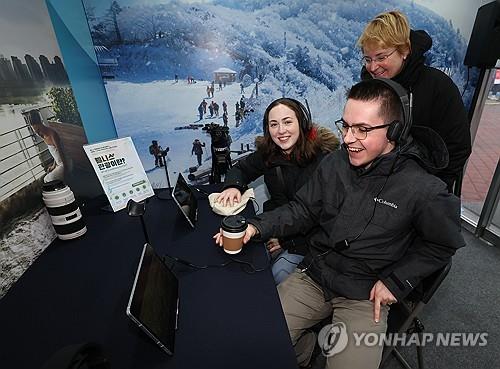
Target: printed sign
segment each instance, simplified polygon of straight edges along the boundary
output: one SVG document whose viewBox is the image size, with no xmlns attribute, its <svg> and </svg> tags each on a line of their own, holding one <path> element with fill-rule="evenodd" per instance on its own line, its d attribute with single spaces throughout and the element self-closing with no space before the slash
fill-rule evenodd
<svg viewBox="0 0 500 369">
<path fill-rule="evenodd" d="M 135 201 L 141 201 L 154 195 L 154 193 L 130 136 L 118 139 L 83 146 L 84 150 L 89 158 L 112 208 L 115 212 L 126 207 L 128 201 L 132 199 Z"/>
</svg>

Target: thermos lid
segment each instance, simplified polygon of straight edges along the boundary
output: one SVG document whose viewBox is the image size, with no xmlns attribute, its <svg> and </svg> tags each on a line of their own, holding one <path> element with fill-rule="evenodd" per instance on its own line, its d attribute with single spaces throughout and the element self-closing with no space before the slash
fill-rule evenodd
<svg viewBox="0 0 500 369">
<path fill-rule="evenodd" d="M 236 233 L 245 231 L 247 227 L 247 223 L 246 218 L 240 215 L 232 215 L 224 218 L 223 219 L 221 223 L 221 227 L 224 231 Z"/>
<path fill-rule="evenodd" d="M 44 183 L 42 186 L 42 190 L 46 192 L 49 192 L 58 190 L 62 189 L 66 187 L 65 183 L 61 180 L 55 180 Z"/>
</svg>

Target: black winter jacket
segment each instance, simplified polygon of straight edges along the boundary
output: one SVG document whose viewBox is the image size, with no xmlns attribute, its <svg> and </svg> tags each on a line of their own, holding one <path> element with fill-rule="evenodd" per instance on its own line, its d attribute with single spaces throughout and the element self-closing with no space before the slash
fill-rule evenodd
<svg viewBox="0 0 500 369">
<path fill-rule="evenodd" d="M 319 151 L 311 162 L 301 166 L 295 160 L 287 158 L 283 156 L 273 158 L 268 165 L 257 145 L 257 151 L 240 161 L 230 170 L 226 176 L 223 189 L 234 187 L 238 189 L 243 193 L 247 188 L 247 184 L 255 180 L 263 175 L 265 184 L 270 195 L 270 199 L 265 202 L 263 207 L 263 211 L 270 211 L 278 207 L 287 203 L 293 199 L 297 190 L 303 186 L 311 176 L 314 171 L 326 153 L 331 152 L 338 148 L 339 142 L 335 135 L 327 128 L 314 125 L 317 132 L 316 138 Z M 295 234 L 288 237 L 280 239 L 280 245 L 285 249 L 292 253 L 299 254 L 305 254 L 307 249 L 305 234 Z"/>
<path fill-rule="evenodd" d="M 249 220 L 259 231 L 262 238 L 285 236 L 299 231 L 305 232 L 312 227 L 319 226 L 309 239 L 311 249 L 301 264 L 314 281 L 322 286 L 327 300 L 335 296 L 342 296 L 352 299 L 367 300 L 372 286 L 381 279 L 398 300 L 407 295 L 422 279 L 446 264 L 458 248 L 465 245 L 460 230 L 460 206 L 458 198 L 448 192 L 444 183 L 436 177 L 428 173 L 422 166 L 430 167 L 429 159 L 446 164 L 446 149 L 427 152 L 421 143 L 411 139 L 403 148 L 377 158 L 368 169 L 359 169 L 351 166 L 344 148 L 325 157 L 306 185 L 297 192 L 295 200 L 284 206 Z M 422 137 L 436 135 L 431 129 L 421 128 L 428 131 Z M 438 138 L 436 143 L 443 142 Z"/>
<path fill-rule="evenodd" d="M 412 30 L 410 34 L 411 52 L 401 72 L 392 79 L 400 84 L 413 93 L 413 125 L 426 126 L 436 131 L 443 139 L 449 153 L 449 165 L 435 174 L 446 182 L 450 190 L 453 183 L 462 169 L 471 152 L 471 140 L 469 123 L 466 111 L 458 88 L 446 74 L 439 70 L 424 64 L 425 60 L 424 54 L 432 47 L 432 40 L 426 32 L 421 30 L 417 31 Z M 361 73 L 361 79 L 368 79 L 372 78 L 364 66 Z"/>
</svg>

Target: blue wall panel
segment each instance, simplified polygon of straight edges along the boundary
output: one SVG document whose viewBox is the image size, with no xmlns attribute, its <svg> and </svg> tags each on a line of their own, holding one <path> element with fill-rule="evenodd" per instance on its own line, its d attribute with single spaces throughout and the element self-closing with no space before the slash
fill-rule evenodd
<svg viewBox="0 0 500 369">
<path fill-rule="evenodd" d="M 48 9 L 62 54 L 67 73 L 69 77 L 83 122 L 85 130 L 89 143 L 115 138 L 117 135 L 107 97 L 96 58 L 83 6 L 80 0 L 46 0 Z"/>
</svg>

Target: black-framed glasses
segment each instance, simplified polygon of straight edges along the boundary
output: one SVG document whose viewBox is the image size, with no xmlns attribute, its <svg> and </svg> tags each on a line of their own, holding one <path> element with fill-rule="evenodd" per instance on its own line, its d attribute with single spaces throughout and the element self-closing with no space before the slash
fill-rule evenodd
<svg viewBox="0 0 500 369">
<path fill-rule="evenodd" d="M 366 66 L 367 65 L 371 64 L 372 62 L 381 63 L 383 62 L 398 50 L 396 49 L 393 50 L 393 51 L 385 55 L 379 56 L 372 58 L 367 56 L 363 56 L 361 60 L 362 64 Z"/>
<path fill-rule="evenodd" d="M 390 126 L 392 123 L 385 124 L 376 126 L 367 126 L 363 124 L 358 124 L 350 125 L 342 119 L 340 119 L 334 122 L 337 128 L 344 138 L 347 134 L 350 128 L 352 134 L 355 138 L 359 140 L 363 140 L 367 138 L 368 133 L 373 130 L 380 129 Z"/>
</svg>

